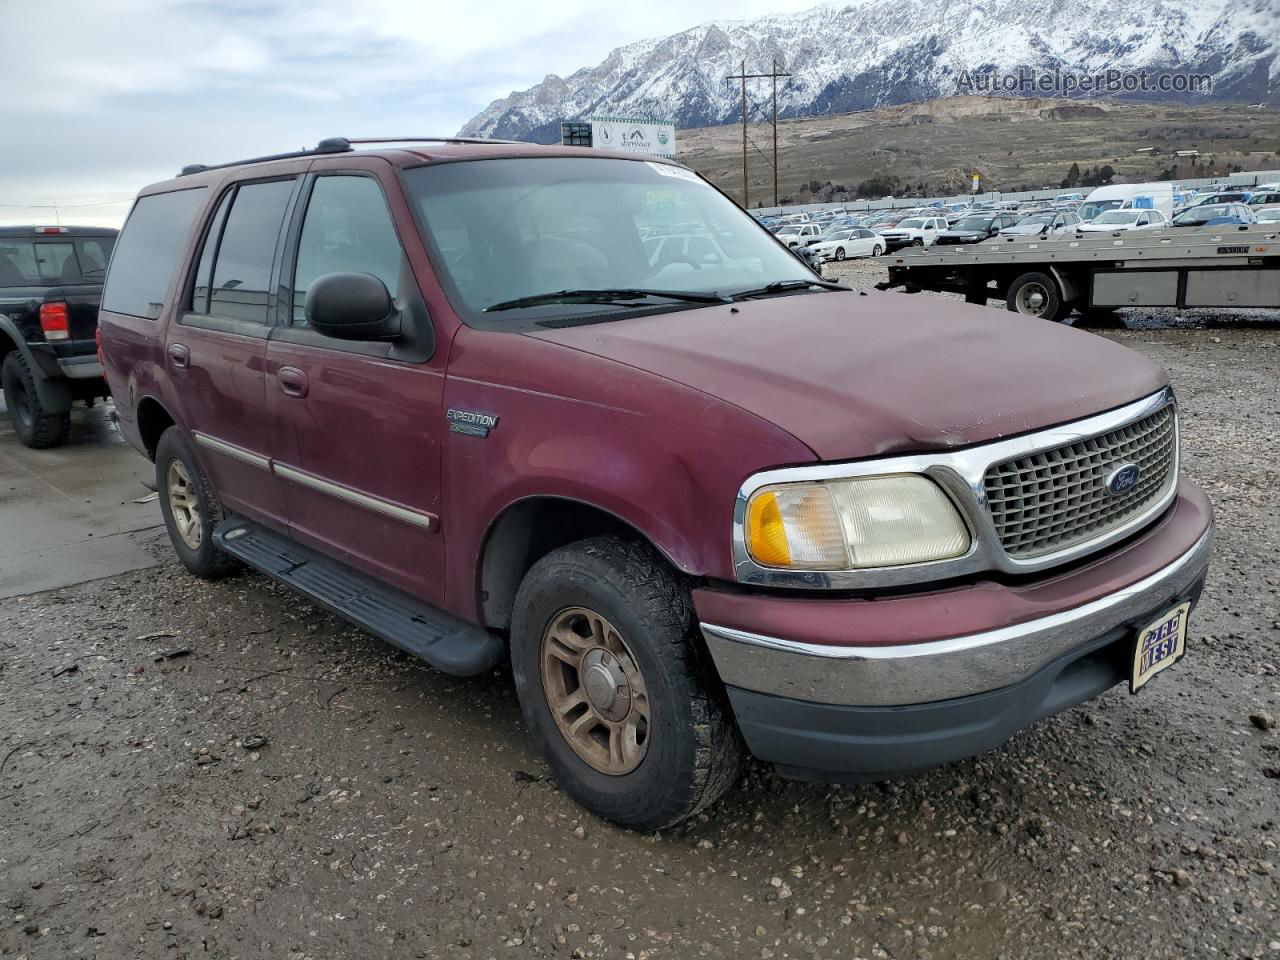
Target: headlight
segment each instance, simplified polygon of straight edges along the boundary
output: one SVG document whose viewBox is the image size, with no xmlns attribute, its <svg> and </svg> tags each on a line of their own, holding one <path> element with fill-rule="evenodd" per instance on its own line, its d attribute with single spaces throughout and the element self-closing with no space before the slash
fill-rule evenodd
<svg viewBox="0 0 1280 960">
<path fill-rule="evenodd" d="M 960 557 L 970 549 L 970 535 L 954 505 L 933 481 L 921 475 L 903 474 L 809 483 L 791 483 L 766 486 L 755 492 L 746 507 L 744 534 L 748 553 L 758 565 L 775 568 L 817 570 L 842 570 L 903 565 Z"/>
</svg>

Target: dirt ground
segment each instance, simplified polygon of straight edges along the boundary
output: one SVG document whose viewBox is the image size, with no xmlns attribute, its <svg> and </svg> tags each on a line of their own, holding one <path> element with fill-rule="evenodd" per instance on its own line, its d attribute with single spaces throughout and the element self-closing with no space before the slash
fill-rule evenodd
<svg viewBox="0 0 1280 960">
<path fill-rule="evenodd" d="M 1002 750 L 904 781 L 849 789 L 787 782 L 756 765 L 730 795 L 694 821 L 656 836 L 624 832 L 587 816 L 562 794 L 527 740 L 507 672 L 468 682 L 440 676 L 251 573 L 213 584 L 188 577 L 158 540 L 158 567 L 0 603 L 0 956 L 12 958 L 626 958 L 1045 958 L 1280 957 L 1280 737 L 1271 718 L 1280 715 L 1280 499 L 1275 451 L 1280 447 L 1280 320 L 1131 317 L 1145 328 L 1107 334 L 1165 364 L 1179 389 L 1185 470 L 1213 496 L 1221 523 L 1215 563 L 1185 660 L 1136 698 L 1120 688 L 1023 733 Z M 883 274 L 878 262 L 840 266 L 840 275 L 864 284 Z"/>
</svg>

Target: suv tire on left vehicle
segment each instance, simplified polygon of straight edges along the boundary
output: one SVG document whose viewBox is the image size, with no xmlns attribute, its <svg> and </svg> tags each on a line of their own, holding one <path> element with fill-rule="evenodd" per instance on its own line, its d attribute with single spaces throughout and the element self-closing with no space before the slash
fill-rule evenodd
<svg viewBox="0 0 1280 960">
<path fill-rule="evenodd" d="M 178 426 L 172 426 L 164 431 L 157 445 L 155 459 L 157 492 L 165 525 L 177 556 L 190 572 L 205 579 L 216 579 L 234 572 L 240 568 L 240 562 L 216 547 L 212 536 L 214 528 L 225 516 L 220 500 L 201 468 L 187 435 Z"/>
<path fill-rule="evenodd" d="M 35 381 L 35 374 L 21 353 L 15 350 L 4 357 L 0 373 L 6 407 L 16 432 L 24 445 L 34 449 L 45 449 L 62 445 L 70 435 L 70 412 L 50 413 L 43 408 Z"/>
<path fill-rule="evenodd" d="M 587 810 L 623 826 L 644 830 L 660 829 L 693 815 L 722 795 L 738 778 L 745 749 L 721 692 L 709 681 L 693 637 L 693 610 L 688 594 L 662 559 L 649 546 L 604 536 L 558 548 L 534 564 L 518 590 L 511 633 L 511 655 L 515 685 L 527 725 L 565 790 Z"/>
</svg>

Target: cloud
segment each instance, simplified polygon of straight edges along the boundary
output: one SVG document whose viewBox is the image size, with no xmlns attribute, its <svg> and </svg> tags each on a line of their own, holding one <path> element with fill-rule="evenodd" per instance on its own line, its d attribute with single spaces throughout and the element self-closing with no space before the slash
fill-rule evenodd
<svg viewBox="0 0 1280 960">
<path fill-rule="evenodd" d="M 723 8 L 706 0 L 664 0 L 607 6 L 599 0 L 559 0 L 534 4 L 521 0 L 445 4 L 437 0 L 365 0 L 358 4 L 328 0 L 113 0 L 7 0 L 0 10 L 0 33 L 5 39 L 6 72 L 17 92 L 0 102 L 0 123 L 9 145 L 0 174 L 0 204 L 113 200 L 190 162 L 214 162 L 309 145 L 324 136 L 451 134 L 490 101 L 538 82 L 548 73 L 566 74 L 601 61 L 614 46 L 682 30 L 721 14 Z M 735 18 L 810 5 L 812 0 L 745 0 L 734 7 Z M 35 214 L 0 205 L 0 222 L 32 219 Z"/>
</svg>

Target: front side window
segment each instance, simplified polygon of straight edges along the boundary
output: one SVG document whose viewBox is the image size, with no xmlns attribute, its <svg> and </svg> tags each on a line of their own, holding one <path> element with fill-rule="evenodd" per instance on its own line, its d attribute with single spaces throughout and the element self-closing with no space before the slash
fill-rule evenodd
<svg viewBox="0 0 1280 960">
<path fill-rule="evenodd" d="M 154 319 L 160 316 L 168 288 L 195 216 L 206 196 L 206 188 L 199 187 L 166 193 L 144 196 L 137 200 L 115 245 L 103 294 L 102 307 L 106 311 Z"/>
<path fill-rule="evenodd" d="M 294 282 L 292 323 L 298 326 L 306 325 L 305 295 L 316 279 L 330 273 L 366 273 L 380 278 L 394 299 L 398 295 L 404 257 L 382 190 L 374 179 L 363 176 L 337 175 L 320 177 L 316 180 L 309 200 L 300 238 Z"/>
<path fill-rule="evenodd" d="M 526 320 L 572 316 L 601 318 L 610 312 L 636 308 L 634 303 L 559 303 L 486 311 L 512 301 L 564 291 L 638 290 L 729 296 L 780 281 L 813 281 L 813 273 L 777 243 L 734 203 L 691 172 L 675 166 L 640 160 L 576 157 L 474 159 L 404 170 L 403 180 L 418 211 L 432 255 L 455 307 L 467 323 L 499 329 Z M 644 237 L 700 238 L 699 242 L 663 245 L 659 256 L 644 246 Z M 651 296 L 642 305 L 650 309 L 676 303 Z"/>
</svg>

